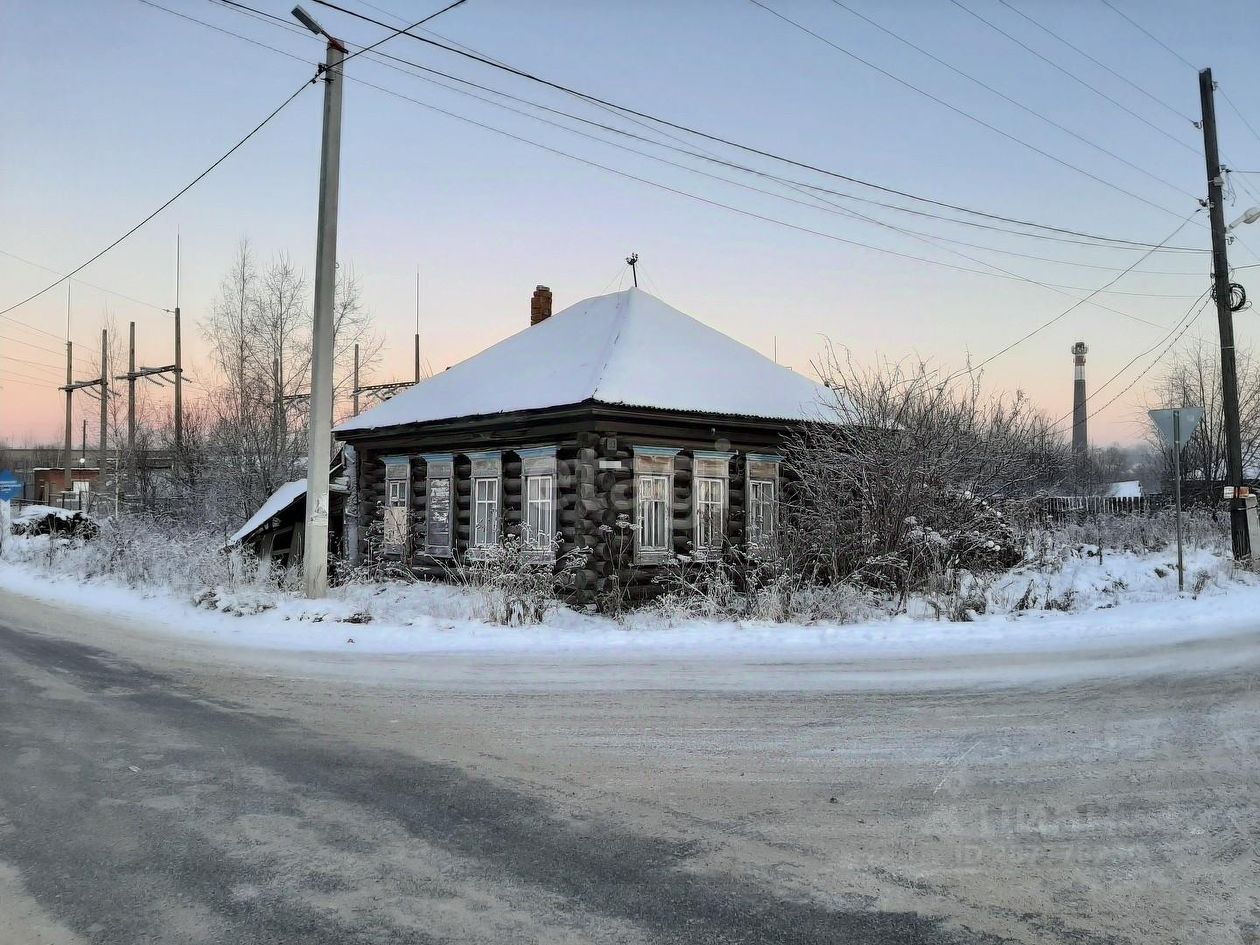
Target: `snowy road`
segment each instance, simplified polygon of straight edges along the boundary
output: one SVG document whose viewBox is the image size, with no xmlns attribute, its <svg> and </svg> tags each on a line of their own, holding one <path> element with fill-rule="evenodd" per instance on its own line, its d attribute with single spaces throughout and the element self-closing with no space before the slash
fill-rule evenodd
<svg viewBox="0 0 1260 945">
<path fill-rule="evenodd" d="M 527 662 L 522 654 L 357 655 L 250 650 L 173 636 L 0 592 L 0 943 L 662 943 L 1253 943 L 1260 940 L 1260 761 L 1260 630 L 1184 642 L 1065 655 L 1049 652 L 849 661 L 640 657 L 627 664 L 561 654 Z"/>
</svg>

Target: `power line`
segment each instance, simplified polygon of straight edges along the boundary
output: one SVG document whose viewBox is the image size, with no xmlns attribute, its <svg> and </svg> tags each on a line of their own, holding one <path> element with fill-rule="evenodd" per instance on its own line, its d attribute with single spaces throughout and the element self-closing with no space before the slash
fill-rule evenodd
<svg viewBox="0 0 1260 945">
<path fill-rule="evenodd" d="M 8 336 L 0 336 L 0 339 L 7 342 L 21 344 L 54 354 L 64 354 L 64 350 L 62 351 L 32 342 L 21 339 Z"/>
<path fill-rule="evenodd" d="M 342 61 L 340 68 L 344 69 L 345 63 L 361 54 L 370 52 L 401 33 L 417 27 L 434 19 L 466 2 L 466 0 L 454 0 L 450 3 L 436 12 L 426 16 L 406 27 L 400 28 L 390 35 L 385 37 L 370 45 L 362 48 L 345 57 Z"/>
<path fill-rule="evenodd" d="M 1086 404 L 1108 387 L 1135 363 L 1161 346 L 1183 326 L 1187 319 L 1197 319 L 1206 304 L 1211 290 L 1210 287 L 1196 297 L 1194 302 L 1174 325 L 1154 344 L 1135 355 L 1097 388 L 1091 389 L 1084 402 Z M 1065 421 L 1074 417 L 1074 409 L 1055 421 L 1053 428 L 1056 428 Z"/>
<path fill-rule="evenodd" d="M 1091 290 L 1081 287 L 1041 282 L 996 266 L 991 263 L 945 247 L 946 251 L 954 253 L 991 271 L 970 268 L 880 247 L 791 223 L 703 197 L 647 179 L 629 173 L 538 142 L 417 99 L 395 90 L 352 76 L 348 76 L 351 80 L 408 102 L 538 148 L 620 176 L 702 202 L 748 216 L 825 238 L 883 253 L 927 263 L 959 271 L 1010 279 L 1023 282 L 1065 294 L 1059 290 L 1090 291 L 1090 304 L 1151 327 L 1162 328 L 1162 326 L 1150 321 L 1092 300 L 1094 295 L 1109 291 L 1109 287 L 1114 281 L 1101 289 Z M 905 235 L 919 237 L 916 231 L 909 231 L 863 215 L 851 212 L 847 214 Z M 748 188 L 756 191 L 785 199 L 791 198 L 754 188 Z M 691 168 L 666 161 L 664 162 L 696 173 L 704 173 Z M 633 149 L 628 149 L 655 160 L 665 160 L 653 155 L 649 155 Z M 741 186 L 747 186 L 718 176 L 714 179 Z M 921 240 L 937 247 L 936 240 L 924 236 Z M 1158 293 L 1125 293 L 1118 293 L 1164 297 Z M 1114 269 L 1108 270 L 1124 274 L 1133 271 L 1133 267 L 1124 270 Z M 292 54 L 273 48 L 275 52 L 288 56 Z M 580 134 L 584 133 L 559 125 L 566 130 Z M 1151 252 L 1158 250 L 1161 246 L 1153 246 Z M 232 0 L 224 0 L 236 5 Z M 483 101 L 479 96 L 473 96 Z"/>
<path fill-rule="evenodd" d="M 1197 72 L 1200 69 L 1136 21 L 1113 4 L 1108 0 L 1099 0 L 1106 6 L 1129 23 L 1170 54 L 1187 66 Z"/>
<path fill-rule="evenodd" d="M 77 283 L 140 305 L 151 308 L 164 313 L 170 314 L 172 310 L 125 294 L 108 288 L 78 279 Z M 0 254 L 33 267 L 68 278 L 57 270 L 17 255 L 4 249 L 0 249 Z"/>
<path fill-rule="evenodd" d="M 68 279 L 73 277 L 125 240 L 195 186 L 249 140 L 295 99 L 306 88 L 317 80 L 317 76 L 304 82 L 265 118 L 191 181 L 132 227 L 70 272 L 60 277 L 39 291 L 16 303 L 0 311 L 0 317 L 6 317 L 8 313 L 42 295 Z"/>
<path fill-rule="evenodd" d="M 1188 320 L 1168 345 L 1128 384 L 1114 396 L 1100 407 L 1088 414 L 1086 420 L 1090 419 L 1106 410 L 1127 393 L 1144 377 L 1148 374 L 1165 355 L 1174 348 L 1184 335 L 1197 321 L 1206 307 L 1206 299 L 1193 317 Z M 1056 427 L 1063 423 L 1063 419 L 1056 422 Z"/>
<path fill-rule="evenodd" d="M 997 221 L 1115 244 L 1122 244 L 1130 248 L 1152 246 L 1149 242 L 1121 239 L 994 214 L 917 195 L 807 163 L 706 132 L 597 97 L 470 51 L 466 51 L 404 30 L 401 34 L 425 44 L 565 93 L 600 106 L 606 107 L 717 143 L 765 158 L 904 198 Z M 328 0 L 313 0 L 321 5 L 387 29 L 394 29 L 390 25 Z M 1174 247 L 1179 251 L 1202 252 L 1198 247 Z"/>
<path fill-rule="evenodd" d="M 879 66 L 769 6 L 761 0 L 749 0 L 749 2 L 797 29 L 811 36 L 855 61 L 911 90 L 941 106 L 1027 149 L 1115 191 L 1168 214 L 1176 216 L 1176 212 L 1053 154 L 1017 136 L 1012 134 Z"/>
<path fill-rule="evenodd" d="M 520 104 L 657 147 L 665 148 L 687 156 L 776 182 L 798 191 L 808 190 L 885 208 L 893 211 L 931 218 L 954 224 L 990 230 L 1016 236 L 1102 248 L 1137 248 L 1132 246 L 1114 247 L 1100 247 L 1094 242 L 1027 232 L 902 206 L 872 199 L 773 174 L 708 154 L 676 146 L 540 103 L 387 53 L 377 52 L 371 57 L 383 65 L 448 90 L 562 129 L 571 133 L 583 135 L 580 131 L 535 115 L 416 74 L 412 70 L 438 76 Z M 935 238 L 961 245 L 1060 264 L 1119 271 L 1117 267 L 1098 266 L 1090 263 L 1079 263 L 996 248 L 933 234 Z M 149 5 L 228 35 L 234 36 L 291 58 L 301 59 L 293 54 L 198 19 L 168 9 L 148 0 L 141 0 Z M 660 157 L 589 135 L 582 136 L 661 162 Z M 291 29 L 281 18 L 266 14 L 254 17 L 270 25 Z M 233 0 L 212 0 L 252 15 L 253 9 Z M 663 162 L 696 173 L 704 173 L 688 166 L 667 161 Z M 793 200 L 783 195 L 754 188 L 759 192 L 784 199 Z M 719 176 L 714 178 L 738 186 L 746 186 Z M 1178 251 L 1202 252 L 1206 250 L 1177 247 Z M 1176 275 L 1198 275 L 1198 273 L 1166 273 Z M 815 209 L 825 209 L 814 204 L 804 204 Z M 393 62 L 409 68 L 397 68 Z M 1149 270 L 1163 275 L 1161 270 Z M 919 231 L 905 230 L 911 234 Z"/>
<path fill-rule="evenodd" d="M 1074 302 L 1071 306 L 1000 349 L 977 364 L 953 373 L 943 383 L 948 383 L 957 377 L 975 372 L 1057 322 L 1090 300 L 1093 296 L 1113 285 L 1151 255 L 1156 250 L 1152 249 L 1143 254 L 1129 269 L 1116 276 L 1110 281 L 1084 298 Z M 1177 234 L 1202 208 L 1198 208 L 1191 215 L 1186 217 L 1169 235 L 1165 241 L 1173 239 Z"/>
<path fill-rule="evenodd" d="M 1140 114 L 1057 63 L 957 0 L 949 0 L 958 8 L 1006 38 L 1040 60 L 1149 127 L 1161 135 L 1194 154 L 1199 153 L 1196 149 L 1149 120 Z"/>
<path fill-rule="evenodd" d="M 1145 88 L 1114 69 L 1105 62 L 1093 56 L 1026 12 L 1017 8 L 1007 0 L 997 0 L 1000 4 L 1056 40 L 1074 51 L 1171 113 L 1178 118 L 1194 125 L 1197 121 L 1153 94 Z"/>
<path fill-rule="evenodd" d="M 1196 195 L 1128 160 L 1124 157 L 1072 130 L 955 66 L 849 6 L 841 0 L 831 0 L 834 4 L 931 59 L 946 68 L 992 93 L 1036 118 L 1152 179 L 1193 199 L 1197 199 Z M 1008 6 L 1006 0 L 998 0 Z"/>
</svg>

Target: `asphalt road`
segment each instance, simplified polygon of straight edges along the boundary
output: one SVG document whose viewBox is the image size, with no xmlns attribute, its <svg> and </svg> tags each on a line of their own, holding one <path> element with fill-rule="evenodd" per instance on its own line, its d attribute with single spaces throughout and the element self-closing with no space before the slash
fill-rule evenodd
<svg viewBox="0 0 1260 945">
<path fill-rule="evenodd" d="M 1260 633 L 1160 652 L 970 662 L 969 666 L 668 663 L 523 665 L 487 656 L 392 658 L 270 655 L 206 646 L 8 596 L 0 598 L 0 944 L 81 943 L 842 943 L 846 944 L 1260 942 L 1258 766 Z"/>
</svg>

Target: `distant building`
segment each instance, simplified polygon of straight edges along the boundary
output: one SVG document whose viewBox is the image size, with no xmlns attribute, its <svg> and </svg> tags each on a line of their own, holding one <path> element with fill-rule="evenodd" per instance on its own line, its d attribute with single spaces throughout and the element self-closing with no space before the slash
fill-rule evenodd
<svg viewBox="0 0 1260 945">
<path fill-rule="evenodd" d="M 1083 457 L 1088 453 L 1087 410 L 1087 400 L 1085 366 L 1088 347 L 1083 341 L 1078 341 L 1071 348 L 1074 366 L 1073 424 L 1072 429 L 1072 449 L 1075 456 Z"/>
<path fill-rule="evenodd" d="M 25 498 L 51 505 L 62 505 L 65 483 L 65 467 L 36 467 L 29 470 L 30 480 Z M 72 498 L 68 497 L 63 501 L 86 508 L 90 493 L 95 490 L 100 479 L 100 471 L 98 467 L 72 466 Z"/>
<path fill-rule="evenodd" d="M 1144 494 L 1140 480 L 1112 482 L 1106 486 L 1105 496 L 1109 498 L 1142 498 Z"/>
</svg>

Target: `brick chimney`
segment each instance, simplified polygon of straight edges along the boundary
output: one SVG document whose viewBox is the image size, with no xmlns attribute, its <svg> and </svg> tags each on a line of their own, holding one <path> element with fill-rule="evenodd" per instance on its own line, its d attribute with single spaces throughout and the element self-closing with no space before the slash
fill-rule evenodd
<svg viewBox="0 0 1260 945">
<path fill-rule="evenodd" d="M 537 285 L 531 300 L 530 325 L 535 325 L 549 318 L 552 313 L 552 293 L 549 287 L 542 285 Z"/>
</svg>

